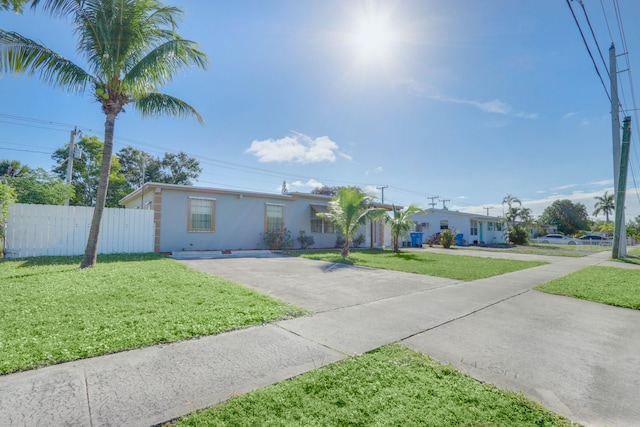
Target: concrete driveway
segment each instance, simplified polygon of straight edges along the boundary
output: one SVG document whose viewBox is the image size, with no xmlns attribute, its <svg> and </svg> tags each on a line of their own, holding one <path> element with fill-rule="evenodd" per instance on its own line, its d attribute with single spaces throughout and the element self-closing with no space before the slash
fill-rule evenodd
<svg viewBox="0 0 640 427">
<path fill-rule="evenodd" d="M 532 287 L 590 265 L 607 264 L 608 253 L 581 258 L 553 257 L 548 265 L 470 282 L 328 263 L 297 258 L 247 258 L 182 261 L 193 268 L 232 280 L 315 312 L 314 316 L 294 319 L 277 323 L 284 329 L 335 350 L 349 354 L 362 353 L 391 342 L 401 342 L 444 363 L 448 363 L 479 380 L 523 393 L 550 409 L 588 426 L 639 426 L 640 415 L 640 312 L 532 291 Z M 517 255 L 518 259 L 540 258 Z"/>
</svg>

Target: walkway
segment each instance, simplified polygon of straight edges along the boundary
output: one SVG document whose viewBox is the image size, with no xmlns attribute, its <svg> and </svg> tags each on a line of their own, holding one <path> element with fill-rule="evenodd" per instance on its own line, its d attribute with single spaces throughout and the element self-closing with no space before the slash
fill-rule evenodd
<svg viewBox="0 0 640 427">
<path fill-rule="evenodd" d="M 582 258 L 554 258 L 552 264 L 481 280 L 468 282 L 284 257 L 231 258 L 181 261 L 190 266 L 235 281 L 314 311 L 315 315 L 184 342 L 119 353 L 0 377 L 0 426 L 46 426 L 57 425 L 90 426 L 146 426 L 160 423 L 259 387 L 275 383 L 326 364 L 397 341 L 465 371 L 476 378 L 525 393 L 547 407 L 586 425 L 635 426 L 640 416 L 638 401 L 640 374 L 640 312 L 530 291 L 534 286 L 587 266 L 604 263 L 609 253 L 601 253 Z"/>
</svg>

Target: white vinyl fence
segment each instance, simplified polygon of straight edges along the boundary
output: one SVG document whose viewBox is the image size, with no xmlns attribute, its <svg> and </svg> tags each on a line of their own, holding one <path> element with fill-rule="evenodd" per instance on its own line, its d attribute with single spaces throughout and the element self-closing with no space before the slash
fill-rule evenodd
<svg viewBox="0 0 640 427">
<path fill-rule="evenodd" d="M 39 256 L 82 255 L 86 245 L 94 208 L 86 207 L 20 204 L 11 204 L 9 208 L 6 226 L 5 253 L 6 258 L 17 258 Z M 97 253 L 133 253 L 154 252 L 154 230 L 153 211 L 128 209 L 106 208 L 103 215 Z"/>
</svg>

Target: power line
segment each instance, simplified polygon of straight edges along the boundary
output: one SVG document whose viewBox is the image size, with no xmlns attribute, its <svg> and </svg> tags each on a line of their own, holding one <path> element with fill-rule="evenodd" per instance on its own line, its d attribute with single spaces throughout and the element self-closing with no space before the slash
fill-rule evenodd
<svg viewBox="0 0 640 427">
<path fill-rule="evenodd" d="M 571 5 L 571 0 L 565 0 L 570 10 L 582 38 L 584 44 L 586 48 L 594 66 L 597 74 L 600 80 L 609 100 L 611 100 L 611 98 L 606 85 L 597 65 L 590 48 L 587 42 L 582 29 L 573 9 Z"/>
</svg>

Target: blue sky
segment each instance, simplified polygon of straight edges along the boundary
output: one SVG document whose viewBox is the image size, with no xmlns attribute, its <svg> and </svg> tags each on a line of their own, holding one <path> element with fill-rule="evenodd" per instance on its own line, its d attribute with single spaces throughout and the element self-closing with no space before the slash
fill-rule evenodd
<svg viewBox="0 0 640 427">
<path fill-rule="evenodd" d="M 278 193 L 284 179 L 292 191 L 308 192 L 316 185 L 357 185 L 382 195 L 376 187 L 385 186 L 384 201 L 403 205 L 414 203 L 427 208 L 431 196 L 439 196 L 438 206 L 469 212 L 501 214 L 504 195 L 515 194 L 537 215 L 554 200 L 567 198 L 584 203 L 591 214 L 595 197 L 613 189 L 610 104 L 566 2 L 557 0 L 387 0 L 383 1 L 289 0 L 216 1 L 178 0 L 167 2 L 187 12 L 178 33 L 199 43 L 211 60 L 207 71 L 193 70 L 179 76 L 162 91 L 187 101 L 201 113 L 207 124 L 169 118 L 143 119 L 131 108 L 116 122 L 115 152 L 128 144 L 160 157 L 166 151 L 184 151 L 199 159 L 203 169 L 198 186 Z M 67 143 L 72 125 L 102 139 L 104 116 L 90 96 L 69 95 L 45 85 L 36 78 L 0 76 L 0 158 L 16 159 L 33 167 L 52 168 L 51 152 Z M 618 57 L 620 70 L 627 70 L 627 59 L 632 67 L 620 75 L 623 107 L 633 110 L 633 95 L 628 82 L 640 57 L 640 31 L 633 25 L 640 15 L 640 2 L 633 0 L 583 0 L 588 16 L 606 61 L 612 40 L 621 55 L 624 51 L 613 5 L 619 5 L 629 55 Z M 75 52 L 75 42 L 69 23 L 27 10 L 22 16 L 7 12 L 0 13 L 0 28 L 19 32 L 83 64 Z M 640 205 L 635 178 L 640 179 L 638 148 L 632 148 L 626 218 L 640 216 Z M 607 76 L 578 0 L 572 4 L 607 86 Z M 633 114 L 633 146 L 638 140 L 637 117 Z"/>
</svg>

